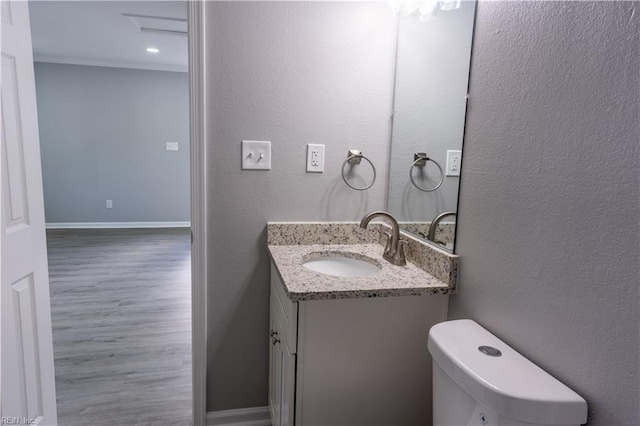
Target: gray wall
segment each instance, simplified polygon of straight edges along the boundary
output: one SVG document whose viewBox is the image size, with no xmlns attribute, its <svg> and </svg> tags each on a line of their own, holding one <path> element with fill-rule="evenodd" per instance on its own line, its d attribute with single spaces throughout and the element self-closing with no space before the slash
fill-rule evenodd
<svg viewBox="0 0 640 426">
<path fill-rule="evenodd" d="M 188 112 L 188 77 L 186 73 L 180 73 L 41 63 L 35 63 L 35 70 L 45 201 L 46 223 L 75 222 L 128 222 L 189 221 L 189 143 Z M 179 142 L 179 152 L 165 151 L 166 141 Z M 113 200 L 113 209 L 107 209 L 104 202 L 108 199 Z"/>
<path fill-rule="evenodd" d="M 445 177 L 442 185 L 435 191 L 426 193 L 415 188 L 409 178 L 409 169 L 415 152 L 425 152 L 446 169 L 446 150 L 462 150 L 466 102 L 475 6 L 474 2 L 464 1 L 459 9 L 440 13 L 434 21 L 426 23 L 410 17 L 400 22 L 397 71 L 395 91 L 393 138 L 390 163 L 389 210 L 398 220 L 424 222 L 431 221 L 437 214 L 447 211 L 457 211 L 459 177 Z M 423 179 L 417 167 L 413 169 L 413 175 L 418 184 L 424 188 L 434 187 L 439 181 L 440 175 L 435 165 L 429 162 L 424 170 L 427 179 Z"/>
<path fill-rule="evenodd" d="M 450 317 L 475 319 L 586 398 L 590 406 L 589 425 L 640 425 L 639 390 L 639 248 L 639 175 L 640 14 L 638 2 L 481 2 L 479 6 L 472 65 L 470 107 L 463 165 L 457 243 L 457 250 L 461 258 L 459 294 L 451 298 Z"/>
<path fill-rule="evenodd" d="M 207 4 L 208 129 L 209 225 L 208 411 L 267 405 L 269 275 L 265 228 L 267 221 L 359 220 L 367 211 L 385 207 L 395 42 L 395 22 L 386 3 L 300 2 L 212 2 Z M 361 149 L 378 168 L 378 181 L 369 191 L 358 192 L 348 188 L 340 178 L 340 166 L 351 148 Z M 271 140 L 273 154 L 271 171 L 240 171 L 240 148 L 242 139 Z M 326 144 L 325 173 L 305 174 L 306 143 Z"/>
</svg>

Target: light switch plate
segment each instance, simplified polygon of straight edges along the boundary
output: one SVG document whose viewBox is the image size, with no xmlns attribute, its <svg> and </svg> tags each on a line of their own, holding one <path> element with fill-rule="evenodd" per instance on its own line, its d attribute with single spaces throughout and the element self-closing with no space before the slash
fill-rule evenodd
<svg viewBox="0 0 640 426">
<path fill-rule="evenodd" d="M 166 142 L 166 150 L 169 151 L 178 151 L 179 147 L 178 142 Z"/>
<path fill-rule="evenodd" d="M 249 169 L 266 170 L 271 170 L 271 141 L 252 141 L 246 140 L 242 142 L 242 147 L 241 151 L 242 157 L 242 169 L 245 170 Z"/>
</svg>

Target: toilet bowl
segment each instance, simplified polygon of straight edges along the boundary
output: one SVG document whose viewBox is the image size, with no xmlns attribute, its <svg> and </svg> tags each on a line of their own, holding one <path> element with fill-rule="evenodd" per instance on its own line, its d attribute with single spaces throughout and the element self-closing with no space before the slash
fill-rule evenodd
<svg viewBox="0 0 640 426">
<path fill-rule="evenodd" d="M 583 398 L 520 354 L 471 319 L 450 321 L 437 324 L 430 329 L 427 345 L 433 359 L 433 426 L 529 426 L 546 425 L 569 426 L 584 424 L 587 419 L 587 403 Z"/>
</svg>

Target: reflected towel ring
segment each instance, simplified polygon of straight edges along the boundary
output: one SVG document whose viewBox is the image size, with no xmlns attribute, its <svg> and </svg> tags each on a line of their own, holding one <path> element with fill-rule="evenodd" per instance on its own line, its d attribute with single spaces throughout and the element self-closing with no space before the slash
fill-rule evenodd
<svg viewBox="0 0 640 426">
<path fill-rule="evenodd" d="M 342 177 L 345 183 L 351 188 L 355 190 L 361 191 L 369 189 L 375 182 L 376 178 L 376 169 L 372 162 L 366 157 L 362 155 L 362 152 L 358 150 L 350 150 L 345 161 L 343 162 L 341 170 Z M 371 182 L 367 185 L 363 187 L 357 187 L 351 184 L 347 179 L 345 175 L 345 167 L 347 164 L 356 165 L 360 164 L 362 159 L 366 160 L 371 166 L 373 171 L 373 177 Z"/>
<path fill-rule="evenodd" d="M 430 192 L 434 191 L 439 188 L 442 184 L 444 180 L 444 172 L 442 168 L 439 163 L 434 160 L 426 155 L 426 153 L 414 153 L 414 161 L 411 166 L 409 172 L 409 176 L 412 183 L 415 187 L 421 191 L 426 192 Z M 432 188 L 427 189 L 419 186 L 415 181 L 412 174 L 413 168 L 417 166 L 420 167 L 424 167 L 428 161 L 432 162 L 436 165 L 439 170 L 440 174 L 440 179 L 437 185 Z"/>
</svg>

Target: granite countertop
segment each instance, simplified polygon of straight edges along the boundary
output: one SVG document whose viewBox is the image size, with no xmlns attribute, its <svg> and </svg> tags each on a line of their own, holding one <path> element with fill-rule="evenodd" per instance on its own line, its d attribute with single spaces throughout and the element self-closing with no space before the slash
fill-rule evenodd
<svg viewBox="0 0 640 426">
<path fill-rule="evenodd" d="M 383 248 L 381 244 L 363 243 L 361 244 L 310 244 L 306 245 L 296 244 L 291 245 L 269 244 L 268 250 L 290 300 L 294 301 L 376 297 L 445 294 L 452 293 L 455 289 L 409 262 L 404 266 L 395 266 L 382 258 Z M 380 271 L 372 275 L 357 277 L 338 277 L 315 272 L 302 265 L 305 261 L 329 256 L 336 252 L 347 253 L 349 257 L 360 258 L 376 264 L 380 267 Z"/>
</svg>

